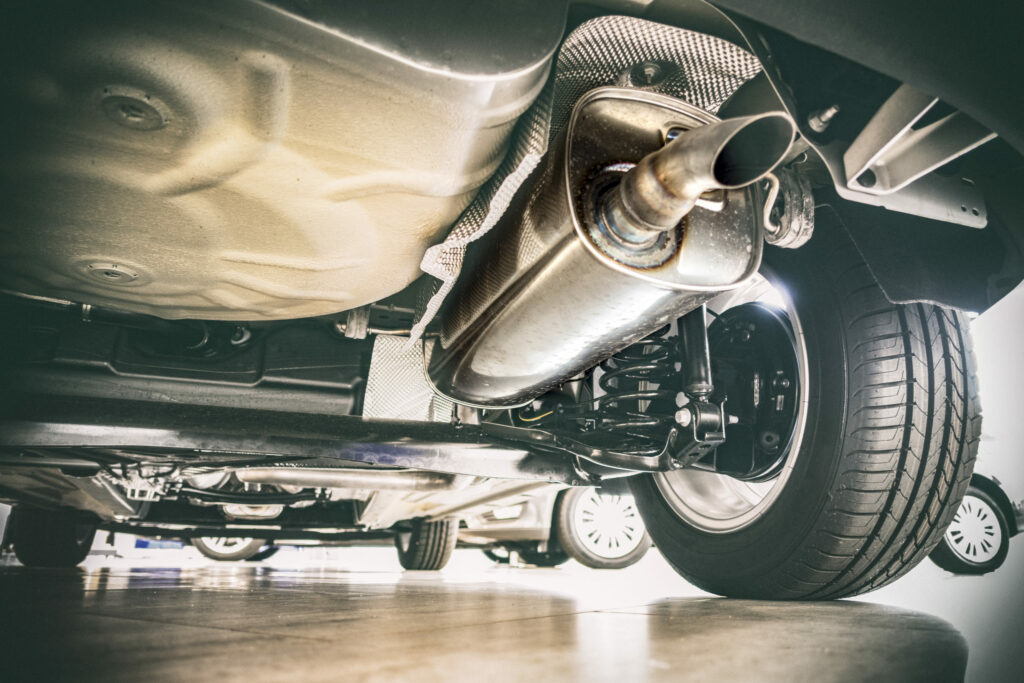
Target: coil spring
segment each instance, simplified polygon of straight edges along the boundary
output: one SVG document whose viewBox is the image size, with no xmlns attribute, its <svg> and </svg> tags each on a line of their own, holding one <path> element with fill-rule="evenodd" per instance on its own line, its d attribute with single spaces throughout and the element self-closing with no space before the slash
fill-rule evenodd
<svg viewBox="0 0 1024 683">
<path fill-rule="evenodd" d="M 667 400 L 672 407 L 677 391 L 673 382 L 677 375 L 674 368 L 675 340 L 668 338 L 670 326 L 665 326 L 639 342 L 626 348 L 600 364 L 603 371 L 598 383 L 605 394 L 594 401 L 598 419 L 597 429 L 620 437 L 617 450 L 638 455 L 656 455 L 663 447 L 664 435 L 659 427 L 673 420 L 671 415 L 653 412 Z"/>
</svg>

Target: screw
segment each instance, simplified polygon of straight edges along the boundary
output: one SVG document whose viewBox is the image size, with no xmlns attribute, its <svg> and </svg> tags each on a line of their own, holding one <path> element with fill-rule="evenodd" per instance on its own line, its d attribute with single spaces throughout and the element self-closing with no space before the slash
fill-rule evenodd
<svg viewBox="0 0 1024 683">
<path fill-rule="evenodd" d="M 840 110 L 839 105 L 832 105 L 827 108 L 814 113 L 808 117 L 808 125 L 815 133 L 823 133 L 829 126 L 831 121 Z"/>
<path fill-rule="evenodd" d="M 236 326 L 234 329 L 230 339 L 230 344 L 237 346 L 245 344 L 252 337 L 250 330 L 245 326 Z"/>
<path fill-rule="evenodd" d="M 654 86 L 662 82 L 668 75 L 671 65 L 650 61 L 646 61 L 634 66 L 628 73 L 627 79 L 630 85 L 642 87 L 649 87 Z"/>
</svg>

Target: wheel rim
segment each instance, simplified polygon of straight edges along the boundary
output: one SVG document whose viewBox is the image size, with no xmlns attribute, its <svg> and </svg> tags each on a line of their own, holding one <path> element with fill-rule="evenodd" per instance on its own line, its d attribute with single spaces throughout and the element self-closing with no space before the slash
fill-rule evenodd
<svg viewBox="0 0 1024 683">
<path fill-rule="evenodd" d="M 962 501 L 952 522 L 945 535 L 946 542 L 955 555 L 968 563 L 978 565 L 984 564 L 994 559 L 998 553 L 1003 541 L 1003 534 L 996 512 L 989 503 L 982 499 L 969 494 Z"/>
<path fill-rule="evenodd" d="M 790 327 L 798 374 L 797 407 L 794 426 L 785 457 L 771 478 L 763 481 L 745 481 L 715 472 L 693 469 L 688 469 L 654 475 L 654 480 L 666 502 L 676 515 L 697 529 L 714 534 L 732 533 L 753 523 L 766 514 L 788 482 L 799 454 L 807 419 L 808 384 L 806 339 L 792 300 L 770 272 L 756 274 L 747 287 L 718 296 L 708 304 L 709 311 L 720 314 L 739 305 L 757 302 L 771 308 L 784 317 Z"/>
<path fill-rule="evenodd" d="M 634 502 L 632 496 L 602 495 L 589 488 L 578 500 L 573 510 L 573 529 L 579 543 L 590 552 L 599 557 L 606 559 L 616 559 L 624 557 L 634 551 L 641 544 L 644 534 L 644 528 Z"/>
<path fill-rule="evenodd" d="M 200 540 L 205 547 L 211 551 L 223 554 L 230 554 L 239 550 L 243 547 L 251 543 L 254 539 L 250 538 L 214 537 L 201 537 Z"/>
</svg>

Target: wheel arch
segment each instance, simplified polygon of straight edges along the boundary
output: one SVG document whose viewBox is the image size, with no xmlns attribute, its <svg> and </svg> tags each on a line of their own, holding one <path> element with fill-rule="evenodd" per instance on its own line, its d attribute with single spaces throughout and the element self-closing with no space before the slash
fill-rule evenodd
<svg viewBox="0 0 1024 683">
<path fill-rule="evenodd" d="M 970 482 L 970 486 L 978 489 L 989 495 L 998 505 L 1001 512 L 1005 517 L 1010 537 L 1017 535 L 1020 531 L 1012 503 L 997 478 L 974 473 Z"/>
</svg>

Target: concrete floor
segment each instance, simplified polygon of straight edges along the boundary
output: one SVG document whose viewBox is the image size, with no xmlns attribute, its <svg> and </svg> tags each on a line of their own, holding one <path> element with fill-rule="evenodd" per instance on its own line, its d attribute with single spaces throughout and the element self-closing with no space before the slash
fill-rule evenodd
<svg viewBox="0 0 1024 683">
<path fill-rule="evenodd" d="M 651 680 L 736 681 L 960 681 L 970 667 L 969 680 L 1020 680 L 1021 662 L 1015 642 L 1021 632 L 1018 612 L 972 621 L 956 616 L 981 598 L 1004 608 L 1021 593 L 993 587 L 1020 582 L 1024 547 L 1016 546 L 1006 567 L 987 579 L 954 579 L 927 563 L 892 588 L 869 596 L 905 607 L 859 601 L 795 604 L 724 600 L 705 595 L 676 577 L 655 551 L 632 569 L 599 573 L 573 564 L 548 570 L 496 567 L 475 551 L 459 551 L 444 572 L 400 573 L 390 548 L 284 551 L 264 564 L 214 564 L 192 551 L 155 551 L 127 558 L 90 558 L 81 570 L 32 572 L 16 566 L 0 567 L 0 679 L 7 681 L 337 680 L 354 681 L 642 681 Z M 983 629 L 1009 614 L 1008 632 L 993 640 Z M 975 628 L 982 628 L 981 641 L 971 643 Z"/>
</svg>

